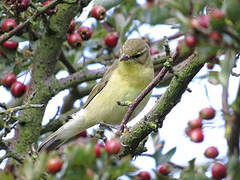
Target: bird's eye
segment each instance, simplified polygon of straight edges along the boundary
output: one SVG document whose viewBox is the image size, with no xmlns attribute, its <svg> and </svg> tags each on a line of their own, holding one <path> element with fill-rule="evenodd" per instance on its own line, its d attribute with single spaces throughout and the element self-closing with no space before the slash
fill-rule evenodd
<svg viewBox="0 0 240 180">
<path fill-rule="evenodd" d="M 144 53 L 145 52 L 141 53 L 131 56 L 133 57 L 131 58 L 137 58 L 143 55 Z"/>
</svg>

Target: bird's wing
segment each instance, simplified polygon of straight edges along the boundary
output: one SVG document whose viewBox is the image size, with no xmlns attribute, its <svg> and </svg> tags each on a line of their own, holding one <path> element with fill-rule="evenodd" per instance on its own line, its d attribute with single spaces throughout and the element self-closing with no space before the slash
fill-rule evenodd
<svg viewBox="0 0 240 180">
<path fill-rule="evenodd" d="M 89 95 L 87 100 L 83 106 L 82 108 L 86 108 L 87 106 L 98 93 L 106 86 L 113 72 L 117 67 L 118 66 L 118 62 L 116 59 L 115 61 L 108 69 L 105 73 L 103 77 L 100 81 L 100 82 L 95 85 Z"/>
</svg>

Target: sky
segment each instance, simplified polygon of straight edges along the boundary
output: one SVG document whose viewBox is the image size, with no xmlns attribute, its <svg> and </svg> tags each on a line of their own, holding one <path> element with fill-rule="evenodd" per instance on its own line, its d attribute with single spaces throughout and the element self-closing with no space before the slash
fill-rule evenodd
<svg viewBox="0 0 240 180">
<path fill-rule="evenodd" d="M 171 161 L 176 164 L 184 166 L 187 166 L 188 161 L 196 157 L 196 163 L 200 165 L 207 162 L 212 162 L 205 158 L 203 154 L 206 148 L 210 146 L 215 146 L 219 149 L 219 154 L 218 158 L 225 158 L 227 151 L 227 145 L 224 136 L 224 121 L 222 120 L 221 103 L 221 97 L 222 89 L 220 85 L 213 85 L 208 82 L 207 79 L 199 79 L 199 77 L 208 73 L 207 67 L 205 65 L 189 85 L 189 87 L 192 91 L 191 93 L 187 92 L 184 93 L 181 100 L 167 116 L 163 123 L 163 127 L 159 130 L 160 138 L 165 141 L 165 144 L 163 152 L 166 152 L 175 146 L 177 150 Z M 210 106 L 215 108 L 217 113 L 215 119 L 210 123 L 204 124 L 204 141 L 201 143 L 194 143 L 185 135 L 184 131 L 187 126 L 188 121 L 197 118 L 201 109 Z M 139 28 L 140 35 L 136 32 L 131 34 L 130 38 L 134 38 L 147 35 L 155 40 L 174 34 L 176 31 L 165 25 L 160 25 L 154 26 L 144 25 Z M 43 124 L 46 124 L 55 114 L 57 110 L 57 107 L 62 105 L 64 96 L 68 94 L 69 90 L 64 90 L 52 99 L 47 106 L 43 120 Z M 132 163 L 143 170 L 148 170 L 150 171 L 157 166 L 152 158 L 138 156 Z M 233 77 L 230 78 L 229 93 L 229 103 L 232 103 L 236 96 L 236 94 L 239 84 L 239 78 Z M 128 125 L 132 126 L 138 120 L 146 114 L 153 106 L 155 104 L 156 98 L 151 98 L 144 110 L 134 119 Z M 10 93 L 4 88 L 0 86 L 0 102 L 7 102 L 12 98 Z M 147 143 L 148 151 L 145 153 L 150 154 L 154 152 L 154 148 L 150 137 Z M 159 89 L 154 89 L 153 94 L 159 95 L 165 92 L 166 88 Z M 62 71 L 57 74 L 57 78 L 65 77 L 69 74 L 65 71 Z M 171 50 L 175 50 L 177 41 L 171 41 L 170 44 Z M 220 71 L 220 67 L 216 65 L 213 70 Z M 100 67 L 98 66 L 92 66 L 89 68 L 94 69 Z M 74 104 L 79 107 L 79 101 Z M 23 81 L 23 77 L 22 77 L 18 80 Z M 3 166 L 3 162 L 0 166 L 1 169 Z M 206 88 L 207 90 L 208 96 L 206 96 Z M 29 77 L 27 77 L 26 82 L 28 81 Z M 92 22 L 84 22 L 88 24 Z M 12 137 L 11 133 L 8 137 Z M 0 151 L 0 155 L 4 153 Z M 237 73 L 240 70 L 236 69 Z M 145 1 L 141 0 L 140 3 Z"/>
</svg>

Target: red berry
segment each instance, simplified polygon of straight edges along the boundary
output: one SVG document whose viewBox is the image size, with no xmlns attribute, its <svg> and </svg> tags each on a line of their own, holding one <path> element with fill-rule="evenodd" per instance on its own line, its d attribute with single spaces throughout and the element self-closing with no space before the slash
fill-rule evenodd
<svg viewBox="0 0 240 180">
<path fill-rule="evenodd" d="M 215 113 L 216 113 L 214 108 L 210 107 L 206 107 L 208 108 L 204 108 L 200 111 L 199 115 L 200 113 L 199 117 L 200 115 L 200 118 L 210 120 L 208 119 L 213 119 L 215 117 Z"/>
<path fill-rule="evenodd" d="M 220 19 L 224 17 L 225 16 L 223 12 L 219 9 L 215 9 L 211 14 L 211 17 L 215 19 Z"/>
<path fill-rule="evenodd" d="M 52 15 L 56 13 L 58 9 L 57 6 L 55 6 L 51 8 L 46 11 L 47 16 L 48 15 Z M 44 2 L 42 6 L 43 7 L 49 4 L 52 0 L 47 0 L 49 1 Z"/>
<path fill-rule="evenodd" d="M 197 129 L 193 129 L 190 134 L 190 137 L 191 141 L 198 143 L 203 141 L 204 137 L 203 133 L 201 128 L 195 128 Z"/>
<path fill-rule="evenodd" d="M 82 39 L 80 35 L 77 33 L 71 33 L 73 34 L 69 34 L 67 40 L 68 40 L 68 44 L 72 47 L 80 47 L 82 43 Z"/>
<path fill-rule="evenodd" d="M 197 39 L 194 35 L 190 34 L 189 34 L 185 36 L 185 41 L 187 46 L 191 48 L 195 47 L 196 43 L 197 43 Z"/>
<path fill-rule="evenodd" d="M 74 32 L 76 27 L 76 24 L 73 19 L 70 24 L 67 32 L 71 34 L 72 33 Z"/>
<path fill-rule="evenodd" d="M 112 154 L 116 154 L 120 152 L 121 148 L 121 146 L 120 142 L 116 139 L 110 139 L 110 140 L 106 142 L 105 148 L 106 152 L 110 155 Z"/>
<path fill-rule="evenodd" d="M 200 24 L 198 19 L 196 18 L 192 18 L 190 22 L 190 23 L 192 27 L 192 28 L 197 29 L 200 27 Z"/>
<path fill-rule="evenodd" d="M 5 19 L 2 24 L 1 29 L 6 32 L 10 31 L 15 28 L 17 27 L 16 21 L 13 19 L 8 18 L 10 19 Z"/>
<path fill-rule="evenodd" d="M 104 19 L 106 15 L 106 11 L 104 7 L 100 6 L 94 6 L 92 10 L 91 11 L 91 15 L 98 20 L 103 20 Z"/>
<path fill-rule="evenodd" d="M 212 32 L 208 35 L 209 39 L 213 40 L 216 44 L 217 44 L 221 43 L 222 39 L 221 33 L 220 35 L 218 32 L 214 31 Z"/>
<path fill-rule="evenodd" d="M 11 86 L 10 90 L 12 95 L 15 97 L 20 97 L 24 94 L 25 90 L 25 85 L 22 83 L 18 81 L 15 81 Z"/>
<path fill-rule="evenodd" d="M 17 6 L 18 10 L 23 11 L 27 10 L 29 4 L 29 0 L 20 0 L 20 1 Z"/>
<path fill-rule="evenodd" d="M 61 159 L 57 157 L 58 158 L 51 159 L 47 162 L 47 166 L 46 168 L 48 173 L 52 173 L 54 174 L 60 171 L 62 167 L 63 163 Z"/>
<path fill-rule="evenodd" d="M 116 32 L 112 33 L 110 33 L 106 36 L 104 41 L 105 43 L 109 48 L 113 48 L 117 45 L 118 41 L 118 36 Z"/>
<path fill-rule="evenodd" d="M 16 80 L 16 75 L 11 73 L 9 74 L 5 74 L 2 80 L 2 85 L 9 88 L 10 86 L 11 88 L 11 86 Z"/>
<path fill-rule="evenodd" d="M 77 138 L 82 137 L 87 137 L 87 131 L 85 130 L 76 135 Z"/>
<path fill-rule="evenodd" d="M 150 180 L 151 178 L 150 173 L 146 171 L 143 171 L 139 172 L 137 176 L 139 180 Z"/>
<path fill-rule="evenodd" d="M 215 163 L 212 167 L 211 172 L 212 170 L 212 178 L 216 180 L 219 180 L 226 177 L 227 173 L 227 169 L 226 169 L 225 165 L 224 165 L 220 163 Z"/>
<path fill-rule="evenodd" d="M 185 132 L 187 136 L 190 136 L 192 129 L 190 127 L 186 127 L 188 128 L 185 128 Z"/>
<path fill-rule="evenodd" d="M 150 48 L 150 53 L 151 55 L 158 54 L 160 52 L 155 48 Z"/>
<path fill-rule="evenodd" d="M 197 17 L 197 19 L 201 27 L 202 26 L 204 28 L 208 28 L 210 21 L 210 17 L 208 15 L 205 15 Z"/>
<path fill-rule="evenodd" d="M 13 41 L 9 40 L 8 40 L 4 42 L 3 43 L 3 47 L 9 50 L 13 50 L 11 51 L 17 50 L 18 46 L 18 42 Z"/>
<path fill-rule="evenodd" d="M 162 164 L 161 164 L 158 170 L 158 173 L 163 175 L 166 176 L 171 172 L 171 167 L 168 163 L 164 163 Z"/>
<path fill-rule="evenodd" d="M 148 4 L 149 3 L 154 3 L 154 0 L 146 0 Z"/>
<path fill-rule="evenodd" d="M 101 148 L 105 146 L 102 146 L 102 144 L 95 144 L 94 149 L 95 155 L 97 158 L 101 156 Z"/>
<path fill-rule="evenodd" d="M 92 32 L 90 28 L 88 27 L 82 26 L 77 30 L 83 41 L 84 40 L 89 40 L 91 38 Z"/>
<path fill-rule="evenodd" d="M 197 119 L 190 120 L 188 123 L 189 127 L 192 129 L 201 128 L 202 126 L 202 119 L 200 118 L 195 118 Z"/>
<path fill-rule="evenodd" d="M 215 146 L 211 146 L 209 147 L 205 150 L 204 155 L 208 158 L 216 158 L 218 155 L 219 154 L 218 150 Z"/>
<path fill-rule="evenodd" d="M 210 63 L 208 63 L 207 66 L 208 69 L 213 69 L 214 68 L 214 64 Z"/>
</svg>

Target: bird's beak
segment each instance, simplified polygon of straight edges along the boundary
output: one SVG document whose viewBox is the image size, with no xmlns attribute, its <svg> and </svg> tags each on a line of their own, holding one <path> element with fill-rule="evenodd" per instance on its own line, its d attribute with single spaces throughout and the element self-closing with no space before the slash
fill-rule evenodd
<svg viewBox="0 0 240 180">
<path fill-rule="evenodd" d="M 123 55 L 120 57 L 120 61 L 127 61 L 129 58 L 129 56 L 127 55 Z"/>
</svg>

